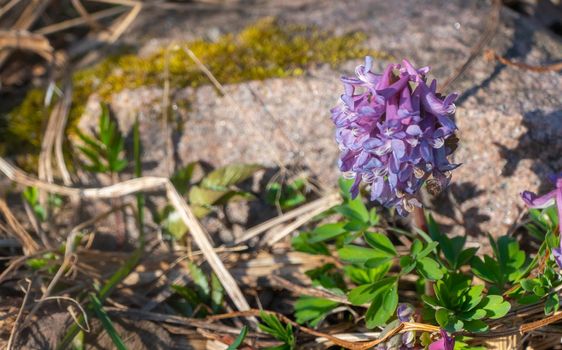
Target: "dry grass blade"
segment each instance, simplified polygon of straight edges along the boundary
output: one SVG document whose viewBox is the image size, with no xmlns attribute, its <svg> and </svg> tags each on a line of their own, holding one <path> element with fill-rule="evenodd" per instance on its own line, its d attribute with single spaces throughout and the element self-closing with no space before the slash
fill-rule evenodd
<svg viewBox="0 0 562 350">
<path fill-rule="evenodd" d="M 193 213 L 183 198 L 179 194 L 172 184 L 167 181 L 166 185 L 169 199 L 171 203 L 179 213 L 188 228 L 190 233 L 193 237 L 195 242 L 203 252 L 209 264 L 221 282 L 221 283 L 239 310 L 246 310 L 250 308 L 246 300 L 233 277 L 228 271 L 218 256 L 214 251 L 212 246 L 206 234 Z"/>
<path fill-rule="evenodd" d="M 54 52 L 53 48 L 50 44 L 49 40 L 44 36 L 40 34 L 36 34 L 23 30 L 10 30 L 12 31 L 0 30 L 0 47 L 4 50 L 21 50 L 34 52 L 42 57 L 49 62 L 52 62 L 54 58 L 53 54 Z"/>
<path fill-rule="evenodd" d="M 64 91 L 64 96 L 61 103 L 60 112 L 58 116 L 56 127 L 54 151 L 58 167 L 64 184 L 68 186 L 72 184 L 72 180 L 64 159 L 63 146 L 64 134 L 72 101 L 72 86 L 69 80 L 67 82 Z"/>
<path fill-rule="evenodd" d="M 23 249 L 26 254 L 32 254 L 38 251 L 39 246 L 36 242 L 19 222 L 12 213 L 4 199 L 0 198 L 0 211 L 4 216 L 8 224 L 16 238 L 21 242 Z"/>
<path fill-rule="evenodd" d="M 4 16 L 7 13 L 16 5 L 22 0 L 11 0 L 11 1 L 0 8 L 0 17 Z"/>
<path fill-rule="evenodd" d="M 44 301 L 51 296 L 51 293 L 56 285 L 67 269 L 73 265 L 76 259 L 74 254 L 75 246 L 75 239 L 78 231 L 70 233 L 67 238 L 64 258 L 62 263 L 49 284 L 45 290 L 42 296 L 29 313 L 26 317 L 26 323 L 30 321 L 32 317 L 39 309 Z"/>
<path fill-rule="evenodd" d="M 338 197 L 333 196 L 328 199 L 332 199 L 321 204 L 322 205 L 299 217 L 294 221 L 284 226 L 277 230 L 269 232 L 262 240 L 262 244 L 266 244 L 269 246 L 271 246 L 280 240 L 306 223 L 316 216 L 331 208 L 340 203 L 341 203 L 341 199 L 338 194 Z"/>
<path fill-rule="evenodd" d="M 172 205 L 181 216 L 194 240 L 203 253 L 206 259 L 221 282 L 233 302 L 239 310 L 249 310 L 249 305 L 233 277 L 230 274 L 216 253 L 203 228 L 185 201 L 167 178 L 155 177 L 145 177 L 137 178 L 102 188 L 75 188 L 48 183 L 33 178 L 11 165 L 4 159 L 0 157 L 0 172 L 4 173 L 9 179 L 19 184 L 27 186 L 33 186 L 46 191 L 66 196 L 92 199 L 121 197 L 143 191 L 155 190 L 164 188 Z"/>
<path fill-rule="evenodd" d="M 67 87 L 63 98 L 59 100 L 51 112 L 43 138 L 39 157 L 38 174 L 39 179 L 53 184 L 54 180 L 52 161 L 52 156 L 58 134 L 63 133 L 66 120 L 70 108 L 71 96 L 69 89 Z M 61 140 L 61 152 L 62 154 L 62 138 Z M 70 180 L 66 179 L 65 184 Z"/>
<path fill-rule="evenodd" d="M 48 35 L 74 27 L 83 25 L 87 24 L 86 20 L 82 17 L 78 17 L 53 24 L 43 27 L 35 31 L 35 33 L 40 34 Z M 90 14 L 90 18 L 97 21 L 103 19 L 117 15 L 127 10 L 127 7 L 115 7 L 111 8 Z"/>
<path fill-rule="evenodd" d="M 12 344 L 15 343 L 18 332 L 19 327 L 21 322 L 21 318 L 29 297 L 32 285 L 33 285 L 33 281 L 29 281 L 29 283 L 23 299 L 22 304 L 19 310 L 11 332 L 10 335 L 6 348 L 7 350 L 11 350 L 12 348 Z"/>
<path fill-rule="evenodd" d="M 323 207 L 327 206 L 327 203 L 334 203 L 334 205 L 341 203 L 341 196 L 337 193 L 333 193 L 297 208 L 290 211 L 282 215 L 269 220 L 250 229 L 242 236 L 235 241 L 235 245 L 246 241 L 260 234 L 288 221 L 317 209 L 319 207 Z"/>
<path fill-rule="evenodd" d="M 128 13 L 124 14 L 114 21 L 114 23 L 108 28 L 110 35 L 106 37 L 105 33 L 99 37 L 109 43 L 113 43 L 123 34 L 136 18 L 142 9 L 142 3 L 135 1 L 133 2 L 122 3 L 128 5 L 132 5 L 131 9 Z"/>
<path fill-rule="evenodd" d="M 97 31 L 101 30 L 102 26 L 91 16 L 83 5 L 80 1 L 81 0 L 71 0 L 71 2 L 73 6 L 84 20 L 84 22 L 88 24 L 91 28 Z"/>
<path fill-rule="evenodd" d="M 21 30 L 28 30 L 37 19 L 44 11 L 49 4 L 51 0 L 31 0 L 20 14 L 18 18 L 14 24 L 11 29 L 16 31 Z M 11 54 L 12 50 L 8 50 L 0 52 L 0 68 L 3 66 L 10 54 Z"/>
</svg>

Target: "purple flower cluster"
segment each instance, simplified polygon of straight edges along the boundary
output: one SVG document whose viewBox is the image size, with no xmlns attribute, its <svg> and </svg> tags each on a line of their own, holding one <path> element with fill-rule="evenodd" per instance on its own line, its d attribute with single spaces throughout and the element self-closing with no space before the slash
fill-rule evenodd
<svg viewBox="0 0 562 350">
<path fill-rule="evenodd" d="M 405 215 L 413 210 L 413 206 L 422 206 L 416 194 L 425 181 L 432 192 L 438 192 L 449 184 L 450 172 L 459 165 L 449 163 L 447 158 L 456 148 L 454 133 L 457 127 L 451 118 L 455 111 L 456 93 L 443 98 L 436 92 L 436 80 L 426 85 L 426 75 L 429 71 L 429 67 L 416 69 L 406 59 L 400 64 L 389 64 L 382 74 L 371 73 L 373 58 L 367 57 L 364 64 L 356 67 L 356 77 L 342 77 L 346 92 L 341 97 L 341 103 L 331 110 L 332 119 L 336 126 L 336 140 L 341 151 L 339 166 L 345 176 L 356 179 L 351 190 L 353 196 L 357 196 L 361 181 L 370 185 L 371 199 L 387 207 L 395 207 L 400 215 Z"/>
</svg>

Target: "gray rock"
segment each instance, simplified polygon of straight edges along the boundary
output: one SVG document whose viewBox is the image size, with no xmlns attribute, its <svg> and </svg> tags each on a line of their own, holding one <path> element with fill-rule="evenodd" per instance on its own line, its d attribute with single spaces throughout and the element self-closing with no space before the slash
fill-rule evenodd
<svg viewBox="0 0 562 350">
<path fill-rule="evenodd" d="M 546 190 L 546 174 L 562 170 L 562 103 L 560 97 L 561 76 L 557 73 L 533 73 L 489 62 L 478 56 L 472 67 L 450 88 L 461 92 L 456 115 L 461 143 L 454 159 L 464 165 L 454 172 L 451 191 L 433 200 L 441 222 L 450 225 L 453 232 L 475 234 L 486 232 L 501 236 L 514 223 L 523 208 L 518 193 L 524 190 Z M 190 100 L 190 111 L 179 107 L 176 117 L 183 124 L 173 137 L 175 150 L 174 161 L 181 165 L 193 160 L 203 160 L 217 166 L 235 162 L 255 162 L 274 167 L 280 164 L 292 164 L 305 168 L 327 186 L 335 186 L 338 173 L 336 166 L 337 153 L 329 111 L 343 90 L 337 78 L 342 74 L 351 74 L 361 58 L 334 71 L 326 67 L 314 67 L 303 78 L 275 79 L 226 86 L 227 96 L 219 96 L 212 86 L 172 91 L 173 101 Z M 355 0 L 343 2 L 292 1 L 278 6 L 268 5 L 244 8 L 238 11 L 216 11 L 205 16 L 178 11 L 166 17 L 166 32 L 160 27 L 143 26 L 142 37 L 162 35 L 162 42 L 199 35 L 236 30 L 263 15 L 275 15 L 285 21 L 316 25 L 335 32 L 362 31 L 368 34 L 368 47 L 388 52 L 398 58 L 407 57 L 418 66 L 433 65 L 432 74 L 442 82 L 467 58 L 472 46 L 480 38 L 491 5 L 477 0 L 465 1 L 381 1 Z M 562 47 L 561 42 L 509 10 L 503 8 L 499 30 L 490 46 L 502 55 L 531 64 L 541 64 L 559 59 Z M 114 95 L 114 108 L 123 125 L 131 125 L 130 116 L 140 112 L 146 161 L 156 163 L 153 173 L 164 174 L 161 162 L 166 152 L 159 123 L 162 89 L 144 88 Z M 376 69 L 381 69 L 389 62 L 376 62 Z M 141 28 L 138 24 L 131 37 L 135 38 Z"/>
</svg>

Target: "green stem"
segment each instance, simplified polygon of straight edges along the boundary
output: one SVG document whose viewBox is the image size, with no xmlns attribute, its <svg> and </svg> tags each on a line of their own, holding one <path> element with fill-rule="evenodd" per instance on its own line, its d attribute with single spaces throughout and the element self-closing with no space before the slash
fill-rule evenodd
<svg viewBox="0 0 562 350">
<path fill-rule="evenodd" d="M 137 196 L 137 223 L 139 231 L 139 245 L 124 265 L 115 272 L 107 282 L 103 285 L 98 294 L 99 303 L 103 305 L 106 299 L 120 282 L 130 274 L 138 264 L 141 258 L 144 254 L 145 243 L 144 226 L 144 195 L 139 193 Z M 84 316 L 81 315 L 76 322 L 71 325 L 67 331 L 60 344 L 55 349 L 60 350 L 66 349 L 71 343 L 80 330 L 79 324 L 84 324 Z M 142 165 L 140 161 L 141 148 L 138 127 L 138 119 L 134 126 L 134 148 L 135 170 L 135 176 L 139 177 L 142 176 Z M 94 310 L 89 303 L 86 309 L 88 316 L 92 314 Z"/>
</svg>

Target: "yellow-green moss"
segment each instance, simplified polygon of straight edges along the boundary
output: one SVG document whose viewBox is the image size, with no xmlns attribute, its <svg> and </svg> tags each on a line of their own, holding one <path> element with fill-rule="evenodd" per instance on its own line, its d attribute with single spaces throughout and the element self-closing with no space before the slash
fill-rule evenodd
<svg viewBox="0 0 562 350">
<path fill-rule="evenodd" d="M 70 115 L 71 126 L 80 116 L 89 95 L 96 92 L 106 101 L 113 94 L 126 89 L 155 85 L 163 86 L 166 60 L 168 60 L 169 76 L 171 86 L 177 88 L 189 86 L 195 87 L 209 83 L 208 79 L 188 56 L 183 48 L 189 47 L 194 53 L 210 70 L 221 83 L 233 83 L 277 77 L 301 76 L 307 68 L 315 64 L 326 63 L 335 66 L 344 61 L 370 55 L 380 59 L 390 59 L 388 54 L 369 50 L 361 46 L 366 37 L 363 33 L 353 33 L 340 36 L 335 36 L 318 28 L 298 25 L 281 25 L 271 18 L 266 18 L 248 27 L 236 35 L 226 34 L 214 42 L 198 40 L 178 44 L 171 48 L 162 48 L 147 57 L 140 57 L 134 54 L 124 54 L 110 57 L 89 68 L 78 71 L 73 75 L 73 105 Z M 8 143 L 18 148 L 7 146 L 8 151 L 22 150 L 23 142 L 27 149 L 38 149 L 42 122 L 45 115 L 42 107 L 44 94 L 41 90 L 36 89 L 30 91 L 21 105 L 9 113 L 7 130 L 9 137 Z"/>
</svg>

